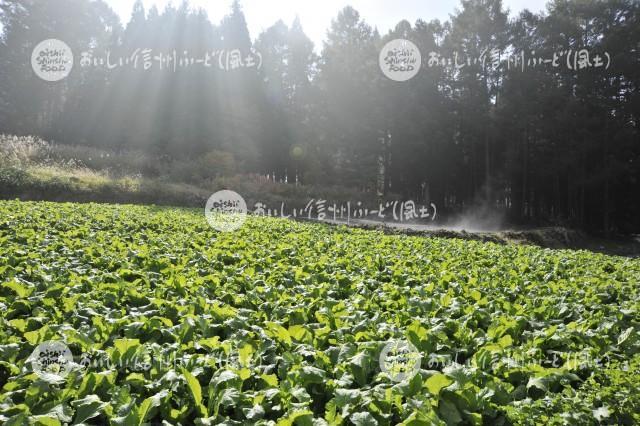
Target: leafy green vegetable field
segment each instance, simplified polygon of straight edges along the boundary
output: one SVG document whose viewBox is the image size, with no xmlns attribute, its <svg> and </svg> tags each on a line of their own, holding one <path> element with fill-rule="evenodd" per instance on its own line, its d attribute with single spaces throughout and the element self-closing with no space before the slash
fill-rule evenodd
<svg viewBox="0 0 640 426">
<path fill-rule="evenodd" d="M 208 226 L 202 211 L 132 206 L 5 202 L 0 202 L 0 422 L 6 424 L 221 424 L 344 425 L 527 424 L 632 424 L 640 422 L 640 261 L 589 253 L 443 239 L 386 235 L 376 232 L 266 218 L 250 218 L 239 231 L 219 234 Z M 411 342 L 421 354 L 420 369 L 399 382 L 381 369 L 380 355 L 387 343 L 396 339 Z M 28 358 L 41 342 L 63 340 L 74 356 L 67 376 L 37 374 Z"/>
</svg>

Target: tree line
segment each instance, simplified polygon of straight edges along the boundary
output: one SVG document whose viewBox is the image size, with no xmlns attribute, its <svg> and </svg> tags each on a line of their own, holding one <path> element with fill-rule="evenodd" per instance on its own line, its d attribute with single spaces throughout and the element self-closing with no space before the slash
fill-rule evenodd
<svg viewBox="0 0 640 426">
<path fill-rule="evenodd" d="M 485 209 L 493 214 L 502 213 L 514 224 L 564 224 L 600 232 L 637 232 L 640 228 L 640 3 L 633 0 L 551 0 L 542 14 L 523 11 L 511 19 L 500 0 L 463 0 L 448 21 L 402 21 L 384 36 L 349 6 L 338 12 L 322 46 L 315 47 L 297 19 L 289 26 L 280 20 L 252 41 L 239 1 L 216 25 L 204 11 L 190 8 L 186 2 L 160 11 L 135 2 L 130 22 L 124 26 L 105 2 L 85 0 L 0 0 L 0 19 L 3 29 L 0 45 L 0 133 L 33 134 L 58 142 L 118 150 L 142 150 L 169 164 L 172 158 L 233 158 L 233 168 L 220 159 L 220 173 L 261 173 L 309 184 L 337 185 L 435 203 L 444 212 Z M 81 51 L 97 56 L 130 57 L 138 48 L 158 52 L 186 52 L 201 59 L 209 52 L 258 52 L 261 65 L 228 70 L 195 66 L 172 70 L 79 65 Z M 64 40 L 77 56 L 71 76 L 58 83 L 43 82 L 31 71 L 30 56 L 35 45 L 48 37 Z M 387 41 L 400 38 L 412 41 L 422 53 L 422 69 L 413 79 L 401 83 L 386 78 L 380 70 L 378 54 Z M 493 64 L 496 56 L 515 59 L 511 66 Z M 590 66 L 576 69 L 586 50 Z M 522 53 L 530 63 L 524 69 L 516 59 Z M 597 54 L 608 66 L 593 66 Z"/>
</svg>

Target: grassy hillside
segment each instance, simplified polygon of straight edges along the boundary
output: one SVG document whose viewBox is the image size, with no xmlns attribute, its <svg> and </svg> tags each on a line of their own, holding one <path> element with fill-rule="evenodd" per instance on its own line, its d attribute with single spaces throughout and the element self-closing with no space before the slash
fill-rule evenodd
<svg viewBox="0 0 640 426">
<path fill-rule="evenodd" d="M 563 251 L 460 240 L 384 234 L 380 232 L 253 217 L 235 233 L 217 233 L 208 226 L 202 211 L 121 205 L 40 203 L 9 201 L 0 205 L 0 423 L 11 424 L 109 423 L 126 425 L 166 421 L 172 424 L 398 424 L 583 424 L 640 422 L 640 261 L 579 251 Z M 37 375 L 27 359 L 40 342 L 63 339 L 77 363 L 66 377 Z M 401 381 L 381 368 L 380 355 L 393 339 L 411 342 L 421 355 L 420 368 Z"/>
<path fill-rule="evenodd" d="M 233 160 L 218 152 L 213 152 L 200 158 L 196 161 L 171 159 L 167 157 L 155 157 L 134 151 L 116 152 L 87 147 L 54 144 L 32 137 L 20 137 L 0 134 L 0 199 L 18 199 L 28 201 L 87 202 L 195 207 L 203 206 L 212 193 L 222 188 L 232 188 L 243 195 L 250 210 L 255 210 L 255 203 L 259 202 L 272 209 L 279 208 L 285 202 L 288 209 L 305 207 L 311 199 L 324 199 L 339 203 L 361 201 L 367 205 L 377 207 L 376 195 L 339 185 L 306 185 L 296 182 L 293 176 L 289 176 L 289 183 L 283 182 L 281 177 L 237 173 L 236 167 L 232 167 Z"/>
</svg>

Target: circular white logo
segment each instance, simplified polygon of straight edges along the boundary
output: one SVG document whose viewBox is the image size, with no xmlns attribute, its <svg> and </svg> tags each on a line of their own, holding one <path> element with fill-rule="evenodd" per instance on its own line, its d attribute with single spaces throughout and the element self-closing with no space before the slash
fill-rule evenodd
<svg viewBox="0 0 640 426">
<path fill-rule="evenodd" d="M 31 363 L 33 370 L 38 376 L 42 377 L 50 375 L 62 378 L 66 377 L 72 369 L 73 361 L 72 353 L 66 344 L 60 341 L 48 341 L 40 344 L 36 347 L 28 359 Z"/>
<path fill-rule="evenodd" d="M 215 193 L 208 199 L 205 208 L 205 215 L 209 224 L 215 229 L 221 232 L 229 232 L 234 231 L 241 227 L 246 220 L 247 208 L 245 200 L 238 193 L 228 190 L 223 190 Z"/>
<path fill-rule="evenodd" d="M 387 343 L 384 347 L 380 355 L 379 360 L 381 371 L 388 374 L 393 381 L 400 382 L 409 377 L 412 377 L 419 371 L 422 357 L 417 348 L 409 342 L 404 340 L 394 340 Z"/>
<path fill-rule="evenodd" d="M 401 82 L 406 81 L 412 78 L 419 72 L 422 62 L 421 54 L 417 46 L 409 40 L 403 39 L 394 39 L 386 44 L 381 50 L 379 58 L 379 64 L 382 71 L 387 77 L 395 81 Z"/>
<path fill-rule="evenodd" d="M 62 41 L 55 39 L 49 39 L 41 42 L 34 48 L 31 58 L 31 64 L 34 71 L 37 76 L 42 79 L 49 82 L 55 82 L 64 79 L 69 75 L 73 66 L 73 54 L 69 46 Z"/>
</svg>

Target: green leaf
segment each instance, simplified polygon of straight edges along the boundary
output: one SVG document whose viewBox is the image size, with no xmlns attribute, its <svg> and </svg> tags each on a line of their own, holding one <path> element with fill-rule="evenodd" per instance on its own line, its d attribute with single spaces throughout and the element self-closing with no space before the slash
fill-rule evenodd
<svg viewBox="0 0 640 426">
<path fill-rule="evenodd" d="M 438 402 L 438 410 L 442 418 L 446 421 L 447 425 L 456 425 L 462 423 L 463 420 L 455 404 L 445 399 L 440 399 Z"/>
<path fill-rule="evenodd" d="M 249 420 L 254 421 L 262 419 L 265 415 L 265 411 L 263 407 L 259 405 L 255 405 L 250 409 L 245 411 L 245 417 Z"/>
<path fill-rule="evenodd" d="M 294 424 L 298 426 L 312 426 L 313 411 L 308 410 L 294 410 L 285 417 L 281 419 L 277 422 L 277 426 L 293 426 Z"/>
<path fill-rule="evenodd" d="M 239 348 L 238 350 L 239 362 L 241 366 L 245 366 L 245 367 L 249 365 L 253 354 L 254 353 L 254 349 L 250 344 L 246 344 Z"/>
<path fill-rule="evenodd" d="M 376 426 L 380 423 L 376 420 L 371 413 L 365 412 L 359 412 L 353 414 L 350 418 L 351 422 L 356 426 Z"/>
<path fill-rule="evenodd" d="M 162 404 L 162 400 L 166 399 L 169 395 L 169 391 L 165 389 L 150 397 L 144 400 L 140 405 L 137 410 L 138 426 L 142 425 L 146 420 L 150 418 L 154 408 L 158 407 Z"/>
<path fill-rule="evenodd" d="M 430 377 L 425 381 L 424 385 L 433 396 L 438 396 L 441 390 L 446 387 L 452 384 L 454 381 L 445 375 L 441 373 L 436 373 Z"/>
<path fill-rule="evenodd" d="M 96 395 L 89 395 L 82 399 L 71 401 L 71 405 L 76 408 L 76 413 L 74 419 L 75 424 L 83 423 L 88 420 L 99 416 L 108 404 L 100 400 L 100 398 Z"/>
<path fill-rule="evenodd" d="M 623 333 L 622 332 L 618 338 L 618 345 L 621 345 L 630 337 L 634 330 L 634 327 L 628 327 Z"/>
<path fill-rule="evenodd" d="M 182 371 L 185 378 L 192 397 L 194 401 L 201 417 L 208 417 L 208 413 L 206 408 L 202 403 L 202 392 L 200 384 L 198 380 L 187 370 L 183 367 Z"/>
<path fill-rule="evenodd" d="M 287 345 L 291 345 L 292 343 L 291 337 L 289 333 L 285 328 L 278 324 L 273 322 L 266 322 L 267 329 L 273 337 L 275 337 L 278 341 L 286 344 Z"/>
<path fill-rule="evenodd" d="M 263 374 L 260 376 L 262 380 L 264 380 L 269 386 L 273 387 L 277 387 L 278 385 L 278 379 L 276 375 L 272 374 Z"/>
<path fill-rule="evenodd" d="M 498 340 L 498 345 L 502 348 L 506 348 L 512 346 L 513 342 L 513 340 L 511 336 L 507 334 L 506 334 Z"/>
<path fill-rule="evenodd" d="M 526 386 L 528 390 L 530 388 L 535 388 L 540 390 L 544 392 L 548 391 L 547 383 L 547 379 L 544 377 L 531 377 L 528 381 Z"/>
<path fill-rule="evenodd" d="M 302 381 L 299 383 L 305 386 L 312 383 L 324 383 L 326 378 L 326 373 L 322 370 L 315 367 L 309 366 L 304 366 L 299 373 L 300 380 Z"/>
<path fill-rule="evenodd" d="M 22 298 L 26 298 L 31 295 L 34 289 L 26 285 L 14 280 L 2 284 L 2 287 L 7 288 L 11 290 L 16 293 L 18 297 Z"/>
<path fill-rule="evenodd" d="M 62 424 L 59 419 L 55 417 L 43 416 L 33 416 L 32 419 L 33 420 L 35 425 L 38 426 L 61 426 Z"/>
</svg>

